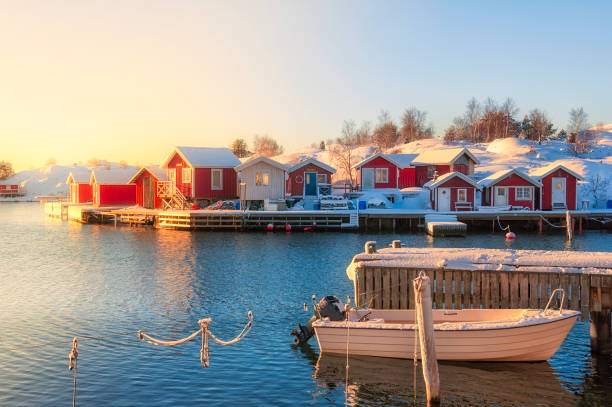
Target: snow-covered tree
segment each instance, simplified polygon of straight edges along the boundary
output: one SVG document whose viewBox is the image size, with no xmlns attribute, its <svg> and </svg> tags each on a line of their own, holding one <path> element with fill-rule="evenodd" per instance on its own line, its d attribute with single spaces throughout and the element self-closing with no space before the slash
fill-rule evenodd
<svg viewBox="0 0 612 407">
<path fill-rule="evenodd" d="M 4 161 L 0 161 L 0 181 L 9 178 L 14 175 L 13 165 L 9 162 Z"/>
</svg>

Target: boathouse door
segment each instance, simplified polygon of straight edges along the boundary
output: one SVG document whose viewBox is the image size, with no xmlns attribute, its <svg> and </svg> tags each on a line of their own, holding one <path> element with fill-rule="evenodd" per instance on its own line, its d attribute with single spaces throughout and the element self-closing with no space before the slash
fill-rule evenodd
<svg viewBox="0 0 612 407">
<path fill-rule="evenodd" d="M 566 203 L 566 179 L 562 177 L 552 177 L 552 201 L 551 203 L 553 208 L 561 206 L 565 207 Z"/>
<path fill-rule="evenodd" d="M 363 168 L 361 169 L 362 179 L 362 190 L 367 190 L 374 189 L 375 173 L 375 168 Z"/>
<path fill-rule="evenodd" d="M 506 187 L 500 187 L 496 186 L 495 191 L 494 206 L 504 206 L 508 204 L 508 188 Z"/>
<path fill-rule="evenodd" d="M 143 207 L 149 209 L 153 209 L 154 207 L 155 196 L 154 179 L 150 177 L 143 177 Z"/>
<path fill-rule="evenodd" d="M 441 211 L 450 211 L 451 209 L 450 188 L 438 188 L 438 210 Z"/>
<path fill-rule="evenodd" d="M 317 173 L 311 172 L 305 172 L 304 175 L 304 195 L 307 196 L 316 196 L 317 194 Z"/>
</svg>

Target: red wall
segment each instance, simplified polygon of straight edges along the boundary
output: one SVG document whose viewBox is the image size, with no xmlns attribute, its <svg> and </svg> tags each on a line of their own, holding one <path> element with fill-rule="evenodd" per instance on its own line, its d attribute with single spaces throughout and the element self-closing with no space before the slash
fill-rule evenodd
<svg viewBox="0 0 612 407">
<path fill-rule="evenodd" d="M 454 164 L 453 167 L 453 171 L 459 172 L 464 174 L 465 175 L 469 175 L 468 172 L 469 169 L 467 165 L 461 164 Z"/>
<path fill-rule="evenodd" d="M 577 181 L 575 177 L 564 170 L 559 169 L 541 179 L 542 185 L 542 201 L 541 210 L 552 210 L 552 178 L 561 177 L 566 178 L 566 205 L 569 210 L 576 210 L 576 185 Z"/>
<path fill-rule="evenodd" d="M 78 203 L 92 202 L 92 188 L 90 184 L 81 183 L 79 184 L 78 185 Z"/>
<path fill-rule="evenodd" d="M 400 169 L 399 171 L 398 188 L 402 189 L 403 188 L 412 187 L 416 187 L 416 169 L 413 167 L 407 167 L 409 168 Z"/>
<path fill-rule="evenodd" d="M 467 194 L 467 198 L 466 202 L 470 202 L 472 205 L 472 209 L 474 208 L 475 198 L 475 188 L 470 184 L 462 179 L 458 177 L 453 177 L 453 178 L 436 187 L 436 194 L 438 188 L 451 188 L 450 192 L 451 194 L 451 211 L 456 211 L 457 209 L 455 205 L 457 201 L 458 195 L 458 189 L 466 189 Z M 461 208 L 458 210 L 466 210 L 468 209 Z M 432 200 L 432 206 L 435 204 Z"/>
<path fill-rule="evenodd" d="M 428 165 L 415 166 L 415 186 L 422 187 L 426 183 L 432 179 L 427 177 L 428 173 Z M 450 172 L 450 165 L 435 165 L 435 170 L 439 176 L 443 175 Z M 455 167 L 466 167 L 464 166 L 458 165 Z M 457 170 L 459 172 L 463 172 L 458 169 Z"/>
<path fill-rule="evenodd" d="M 212 182 L 211 173 L 211 168 L 196 168 L 193 175 L 195 184 L 195 194 L 194 198 L 201 199 L 211 199 L 215 200 L 232 199 L 237 197 L 237 176 L 236 171 L 232 168 L 223 168 L 222 179 L 223 190 L 212 190 L 211 187 Z"/>
<path fill-rule="evenodd" d="M 190 168 L 189 166 L 181 157 L 176 151 L 174 155 L 168 164 L 168 168 L 176 168 L 176 185 L 178 189 L 182 192 L 185 197 L 192 197 L 192 187 L 191 183 L 182 183 L 182 168 Z M 194 176 L 192 172 L 192 180 Z"/>
<path fill-rule="evenodd" d="M 286 184 L 286 192 L 292 196 L 295 195 L 303 195 L 304 179 L 304 172 L 315 172 L 318 174 L 327 174 L 327 183 L 331 183 L 331 179 L 332 173 L 320 167 L 313 164 L 308 164 L 290 173 Z M 298 183 L 298 177 L 302 181 Z"/>
<path fill-rule="evenodd" d="M 359 172 L 360 178 L 360 185 L 361 183 L 361 169 L 366 168 L 388 168 L 388 183 L 375 183 L 374 187 L 377 189 L 380 188 L 397 188 L 397 167 L 382 157 L 376 157 L 376 158 L 362 166 Z"/>
<path fill-rule="evenodd" d="M 151 174 L 148 170 L 144 170 L 136 180 L 135 182 L 136 188 L 136 204 L 140 206 L 144 206 L 143 191 L 143 178 L 153 178 L 154 182 L 153 186 L 154 190 L 154 208 L 161 208 L 162 204 L 162 199 L 157 196 L 157 178 Z"/>
<path fill-rule="evenodd" d="M 121 184 L 119 185 L 95 184 L 96 191 L 94 203 L 96 205 L 136 205 L 136 184 Z"/>
</svg>

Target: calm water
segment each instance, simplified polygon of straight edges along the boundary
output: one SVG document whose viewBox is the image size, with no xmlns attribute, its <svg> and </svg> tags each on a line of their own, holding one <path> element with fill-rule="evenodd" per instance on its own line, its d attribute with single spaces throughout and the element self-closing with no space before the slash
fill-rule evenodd
<svg viewBox="0 0 612 407">
<path fill-rule="evenodd" d="M 377 240 L 380 247 L 397 238 L 412 247 L 507 247 L 502 234 L 433 240 L 422 234 L 377 235 L 328 233 L 198 233 L 77 224 L 46 219 L 39 204 L 0 204 L 0 406 L 71 404 L 73 375 L 67 368 L 72 336 L 79 337 L 77 404 L 126 406 L 263 405 L 343 405 L 347 396 L 354 405 L 413 405 L 413 362 L 372 358 L 351 358 L 348 389 L 345 385 L 344 359 L 335 357 L 320 357 L 315 341 L 305 348 L 294 348 L 289 333 L 297 322 L 304 322 L 311 316 L 301 308 L 311 295 L 335 294 L 344 299 L 353 289 L 345 273 L 346 266 L 367 240 Z M 500 405 L 556 406 L 561 405 L 612 406 L 612 363 L 609 359 L 591 360 L 588 344 L 588 323 L 577 323 L 560 351 L 548 363 L 526 364 L 440 364 L 443 405 L 495 406 Z M 248 309 L 254 312 L 255 324 L 250 334 L 242 342 L 226 347 L 211 344 L 211 368 L 200 367 L 198 340 L 173 348 L 156 347 L 138 341 L 136 333 L 139 329 L 156 336 L 180 338 L 196 330 L 198 318 L 213 317 L 212 332 L 223 340 L 233 338 L 244 326 Z M 612 251 L 612 234 L 588 232 L 568 245 L 563 234 L 543 236 L 519 235 L 512 248 Z M 424 390 L 418 374 L 418 404 L 423 405 Z"/>
</svg>

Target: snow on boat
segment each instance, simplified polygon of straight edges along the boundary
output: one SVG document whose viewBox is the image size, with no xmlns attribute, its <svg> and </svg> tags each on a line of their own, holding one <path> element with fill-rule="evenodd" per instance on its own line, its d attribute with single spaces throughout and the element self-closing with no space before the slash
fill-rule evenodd
<svg viewBox="0 0 612 407">
<path fill-rule="evenodd" d="M 436 353 L 438 360 L 472 361 L 514 361 L 531 362 L 548 360 L 559 348 L 579 315 L 578 311 L 564 310 L 495 309 L 434 310 L 433 312 Z M 327 318 L 317 320 L 312 323 L 321 352 L 346 354 L 348 349 L 348 354 L 408 359 L 412 359 L 416 348 L 416 356 L 421 357 L 418 342 L 418 328 L 416 323 L 414 310 L 399 310 L 351 309 L 348 321 L 332 321 Z"/>
</svg>

